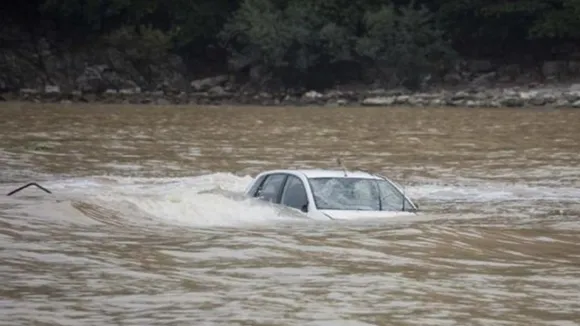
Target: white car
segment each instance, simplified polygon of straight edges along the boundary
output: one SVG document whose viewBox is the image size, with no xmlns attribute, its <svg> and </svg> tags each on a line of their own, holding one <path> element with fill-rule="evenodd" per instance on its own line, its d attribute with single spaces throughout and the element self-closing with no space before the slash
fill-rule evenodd
<svg viewBox="0 0 580 326">
<path fill-rule="evenodd" d="M 270 170 L 258 174 L 245 191 L 246 195 L 303 211 L 309 217 L 315 219 L 345 219 L 370 218 L 393 217 L 409 215 L 416 215 L 418 207 L 404 192 L 396 183 L 383 176 L 361 171 L 331 170 L 310 169 L 294 170 Z"/>
</svg>

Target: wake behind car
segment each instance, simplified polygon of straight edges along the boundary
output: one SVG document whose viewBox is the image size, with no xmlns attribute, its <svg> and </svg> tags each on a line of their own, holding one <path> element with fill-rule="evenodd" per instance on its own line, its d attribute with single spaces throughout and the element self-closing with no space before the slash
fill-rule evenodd
<svg viewBox="0 0 580 326">
<path fill-rule="evenodd" d="M 245 191 L 246 195 L 299 210 L 303 212 L 309 217 L 315 219 L 348 219 L 392 217 L 410 215 L 415 215 L 418 209 L 417 205 L 406 195 L 399 186 L 386 177 L 367 172 L 359 171 L 308 169 L 293 170 L 289 169 L 266 171 L 258 174 Z"/>
</svg>

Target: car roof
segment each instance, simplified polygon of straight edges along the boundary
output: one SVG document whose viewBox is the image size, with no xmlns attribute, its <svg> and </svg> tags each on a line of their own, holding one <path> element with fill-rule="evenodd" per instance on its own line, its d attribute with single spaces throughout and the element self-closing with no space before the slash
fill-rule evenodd
<svg viewBox="0 0 580 326">
<path fill-rule="evenodd" d="M 342 177 L 351 178 L 381 179 L 380 177 L 367 172 L 355 170 L 356 171 L 346 171 L 346 176 L 344 170 L 326 169 L 281 169 L 277 170 L 273 170 L 265 171 L 260 174 L 283 173 L 299 173 L 303 175 L 308 178 L 324 178 L 335 177 L 344 178 Z"/>
</svg>

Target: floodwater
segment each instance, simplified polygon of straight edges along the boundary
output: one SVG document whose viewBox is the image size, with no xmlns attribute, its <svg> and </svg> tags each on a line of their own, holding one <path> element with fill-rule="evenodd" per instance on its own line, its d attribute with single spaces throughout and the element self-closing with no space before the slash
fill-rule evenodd
<svg viewBox="0 0 580 326">
<path fill-rule="evenodd" d="M 220 108 L 5 104 L 0 111 L 0 325 L 484 325 L 579 325 L 580 315 L 580 110 L 363 108 Z M 243 198 L 239 194 L 258 171 L 282 167 L 335 167 L 338 156 L 351 168 L 358 167 L 384 173 L 405 185 L 407 193 L 419 203 L 422 213 L 415 218 L 354 221 L 313 221 L 293 212 Z M 9 197 L 3 194 L 32 180 L 51 190 L 52 195 L 31 187 Z"/>
</svg>

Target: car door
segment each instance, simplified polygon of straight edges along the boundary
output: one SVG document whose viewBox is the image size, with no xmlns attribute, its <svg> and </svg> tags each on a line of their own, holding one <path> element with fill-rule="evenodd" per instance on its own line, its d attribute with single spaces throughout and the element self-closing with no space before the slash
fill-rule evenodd
<svg viewBox="0 0 580 326">
<path fill-rule="evenodd" d="M 269 175 L 265 178 L 263 182 L 256 192 L 254 196 L 264 200 L 269 201 L 275 203 L 280 203 L 281 192 L 284 186 L 287 176 L 286 174 L 277 173 Z"/>
<path fill-rule="evenodd" d="M 308 208 L 308 199 L 305 187 L 301 179 L 293 175 L 289 175 L 285 183 L 285 184 L 281 199 L 281 204 L 306 212 Z"/>
</svg>

